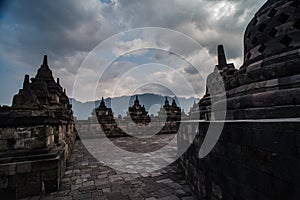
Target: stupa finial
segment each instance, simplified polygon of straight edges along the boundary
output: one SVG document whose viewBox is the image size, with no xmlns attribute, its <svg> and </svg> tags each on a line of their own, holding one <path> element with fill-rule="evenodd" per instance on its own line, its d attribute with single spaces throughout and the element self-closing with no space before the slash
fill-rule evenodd
<svg viewBox="0 0 300 200">
<path fill-rule="evenodd" d="M 43 64 L 44 66 L 48 66 L 48 64 L 47 55 L 44 55 Z"/>
</svg>

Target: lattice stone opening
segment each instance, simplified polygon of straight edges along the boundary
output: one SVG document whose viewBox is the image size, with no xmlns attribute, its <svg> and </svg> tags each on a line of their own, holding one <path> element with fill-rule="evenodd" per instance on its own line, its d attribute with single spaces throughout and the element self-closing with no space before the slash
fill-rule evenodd
<svg viewBox="0 0 300 200">
<path fill-rule="evenodd" d="M 282 23 L 288 22 L 286 21 L 289 19 L 289 15 L 288 15 L 284 13 L 283 13 L 279 16 L 278 21 L 280 21 Z"/>
<path fill-rule="evenodd" d="M 294 1 L 291 5 L 291 6 L 296 7 L 296 8 L 300 6 L 300 1 L 298 0 Z"/>
<path fill-rule="evenodd" d="M 267 16 L 272 18 L 273 17 L 274 17 L 277 12 L 277 10 L 273 8 L 274 9 L 271 9 Z"/>
<path fill-rule="evenodd" d="M 293 27 L 299 30 L 300 30 L 300 19 L 299 19 L 294 23 Z"/>
<path fill-rule="evenodd" d="M 291 44 L 292 40 L 292 38 L 286 35 L 280 40 L 280 43 L 286 46 L 287 47 Z"/>
<path fill-rule="evenodd" d="M 251 53 L 249 52 L 246 56 L 247 59 L 250 59 L 251 57 Z"/>
<path fill-rule="evenodd" d="M 254 20 L 252 25 L 255 26 L 256 26 L 256 25 L 258 22 L 258 20 L 256 19 Z"/>
<path fill-rule="evenodd" d="M 247 38 L 250 38 L 252 34 L 251 33 L 250 31 L 247 35 Z"/>
<path fill-rule="evenodd" d="M 258 41 L 257 37 L 254 37 L 251 43 L 254 45 L 258 42 Z"/>
<path fill-rule="evenodd" d="M 265 30 L 266 26 L 267 25 L 263 23 L 259 25 L 261 26 L 258 27 L 258 31 L 263 32 Z"/>
<path fill-rule="evenodd" d="M 274 28 L 272 28 L 269 33 L 269 37 L 270 35 L 273 39 L 275 37 L 278 32 L 279 31 Z"/>
<path fill-rule="evenodd" d="M 261 53 L 263 53 L 265 51 L 266 47 L 267 46 L 263 44 L 259 47 L 258 51 Z"/>
</svg>

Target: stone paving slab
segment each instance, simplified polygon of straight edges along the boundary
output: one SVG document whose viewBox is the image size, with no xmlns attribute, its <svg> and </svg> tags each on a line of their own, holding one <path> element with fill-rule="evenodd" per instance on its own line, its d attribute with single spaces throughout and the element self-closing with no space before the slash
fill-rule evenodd
<svg viewBox="0 0 300 200">
<path fill-rule="evenodd" d="M 177 174 L 177 165 L 173 164 L 157 171 L 146 173 L 127 173 L 115 170 L 97 161 L 86 149 L 80 140 L 78 140 L 75 145 L 64 176 L 61 183 L 60 190 L 50 194 L 28 198 L 26 199 L 41 200 L 80 200 L 84 199 L 115 200 L 124 200 L 128 199 L 139 200 L 181 200 L 188 199 L 190 200 L 197 199 L 194 195 L 181 174 Z M 147 146 L 147 151 L 151 151 L 151 147 L 156 148 L 173 137 L 172 135 L 157 135 L 154 143 L 152 139 L 149 145 L 145 144 L 145 141 L 141 142 L 136 141 L 132 142 L 131 138 L 114 138 L 114 143 L 125 148 L 129 143 L 131 149 L 138 149 Z"/>
</svg>

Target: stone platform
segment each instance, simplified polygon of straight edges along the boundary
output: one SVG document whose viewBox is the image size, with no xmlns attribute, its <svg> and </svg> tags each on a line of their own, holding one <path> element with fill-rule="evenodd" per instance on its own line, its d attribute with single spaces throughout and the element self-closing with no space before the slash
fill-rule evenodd
<svg viewBox="0 0 300 200">
<path fill-rule="evenodd" d="M 141 199 L 153 200 L 157 199 L 166 200 L 190 200 L 197 199 L 194 195 L 181 174 L 178 174 L 177 169 L 177 165 L 173 164 L 155 172 L 147 173 L 137 173 L 133 174 L 117 171 L 98 162 L 86 149 L 80 140 L 77 140 L 69 162 L 59 191 L 47 195 L 28 198 L 26 199 L 39 199 L 43 200 L 62 199 L 66 200 L 87 199 L 95 199 L 120 200 L 133 199 L 137 200 Z M 158 135 L 149 140 L 145 144 L 145 140 L 138 140 L 128 137 L 110 139 L 118 146 L 132 151 L 136 151 L 139 149 L 144 149 L 144 151 L 149 151 L 152 149 L 157 149 L 174 137 L 174 135 Z"/>
</svg>

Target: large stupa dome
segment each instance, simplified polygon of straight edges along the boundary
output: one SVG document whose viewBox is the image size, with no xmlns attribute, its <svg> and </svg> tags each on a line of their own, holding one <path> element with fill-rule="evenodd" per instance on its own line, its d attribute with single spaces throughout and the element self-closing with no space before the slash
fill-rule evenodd
<svg viewBox="0 0 300 200">
<path fill-rule="evenodd" d="M 236 76 L 237 79 L 231 81 L 231 88 L 249 83 L 254 82 L 298 74 L 300 73 L 299 60 L 300 38 L 300 0 L 269 0 L 255 15 L 247 27 L 244 37 L 244 62 Z"/>
<path fill-rule="evenodd" d="M 255 15 L 247 27 L 244 37 L 244 63 L 240 68 L 228 82 L 227 89 L 227 111 L 229 118 L 234 119 L 274 118 L 287 118 L 300 116 L 300 25 L 300 0 L 269 0 L 263 6 Z"/>
<path fill-rule="evenodd" d="M 282 1 L 276 0 L 274 1 L 270 1 L 263 6 L 256 14 L 249 24 L 246 30 L 244 37 L 244 58 L 245 64 L 249 64 L 266 58 L 275 55 L 285 52 L 289 52 L 292 50 L 298 49 L 300 45 L 300 9 L 299 5 L 300 1 Z"/>
</svg>

